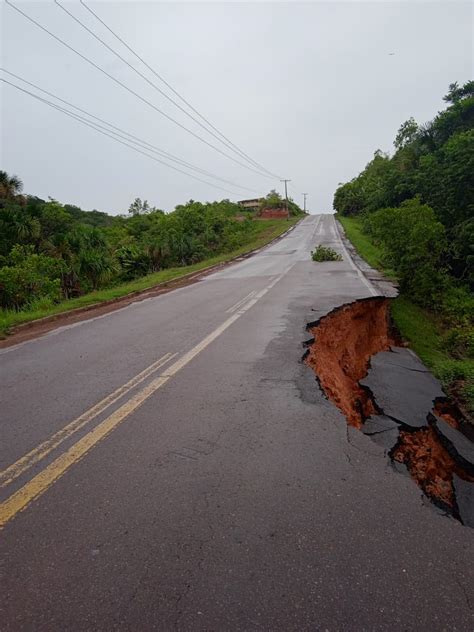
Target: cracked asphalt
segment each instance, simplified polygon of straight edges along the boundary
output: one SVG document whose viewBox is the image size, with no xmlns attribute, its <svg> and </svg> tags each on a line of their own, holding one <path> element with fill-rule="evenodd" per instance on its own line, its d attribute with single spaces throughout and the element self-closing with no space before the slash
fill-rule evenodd
<svg viewBox="0 0 474 632">
<path fill-rule="evenodd" d="M 0 471 L 14 472 L 0 479 L 5 524 L 1 533 L 1 631 L 164 630 L 438 630 L 465 631 L 474 629 L 474 531 L 434 509 L 411 479 L 393 470 L 382 446 L 347 425 L 343 416 L 320 392 L 312 371 L 301 362 L 306 325 L 339 305 L 378 292 L 348 260 L 332 216 L 309 216 L 279 242 L 253 256 L 191 285 L 102 316 L 57 329 L 44 337 L 0 351 L 1 430 Z M 379 375 L 374 366 L 369 377 L 381 396 L 392 403 L 395 393 L 387 376 L 409 372 L 410 380 L 427 378 L 423 371 L 411 371 L 404 358 L 397 368 Z M 332 246 L 344 253 L 344 262 L 314 264 L 308 254 L 317 242 Z M 403 395 L 410 411 L 420 404 L 409 391 Z M 144 371 L 160 359 L 158 374 Z M 96 405 L 110 395 L 107 406 Z"/>
</svg>

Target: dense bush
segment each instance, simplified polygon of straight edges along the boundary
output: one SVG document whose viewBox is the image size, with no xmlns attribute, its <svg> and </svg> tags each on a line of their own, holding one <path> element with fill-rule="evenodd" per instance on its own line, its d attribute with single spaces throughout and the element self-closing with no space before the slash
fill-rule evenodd
<svg viewBox="0 0 474 632">
<path fill-rule="evenodd" d="M 32 247 L 16 245 L 12 249 L 10 255 L 1 262 L 5 265 L 0 266 L 0 306 L 8 308 L 19 309 L 30 302 L 42 298 L 53 300 L 58 300 L 60 296 L 61 278 L 64 271 L 63 261 L 40 254 L 34 253 Z"/>
<path fill-rule="evenodd" d="M 374 242 L 382 246 L 385 256 L 385 263 L 396 272 L 400 282 L 401 290 L 406 292 L 418 303 L 425 306 L 431 306 L 439 302 L 449 283 L 447 272 L 446 255 L 447 247 L 444 227 L 436 218 L 433 210 L 427 205 L 421 204 L 418 197 L 404 202 L 397 208 L 382 209 L 365 216 L 364 229 L 372 238 Z"/>
<path fill-rule="evenodd" d="M 22 195 L 22 182 L 0 170 L 0 307 L 18 310 L 33 302 L 51 302 L 80 295 L 88 291 L 171 267 L 188 265 L 237 248 L 250 241 L 258 226 L 249 218 L 239 222 L 242 207 L 228 200 L 206 203 L 191 201 L 166 214 L 138 198 L 131 204 L 128 214 L 123 216 L 111 216 L 98 211 L 87 212 L 73 205 L 63 205 L 54 200 L 45 201 L 33 196 Z"/>
<path fill-rule="evenodd" d="M 474 217 L 455 226 L 451 232 L 450 251 L 450 260 L 451 268 L 455 277 L 466 282 L 469 287 L 474 288 Z"/>
</svg>

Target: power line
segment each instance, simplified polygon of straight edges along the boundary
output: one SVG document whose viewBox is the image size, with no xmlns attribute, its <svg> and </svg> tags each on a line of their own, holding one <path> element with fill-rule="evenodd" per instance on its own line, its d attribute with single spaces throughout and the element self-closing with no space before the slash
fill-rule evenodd
<svg viewBox="0 0 474 632">
<path fill-rule="evenodd" d="M 168 82 L 152 67 L 131 47 L 118 35 L 82 0 L 80 2 L 105 28 L 119 41 L 143 64 L 162 82 L 184 103 L 211 128 L 223 138 L 243 156 L 249 160 L 255 165 L 259 167 L 274 177 L 280 178 L 274 174 L 249 156 L 229 139 L 204 116 L 195 108 Z"/>
<path fill-rule="evenodd" d="M 216 138 L 219 142 L 223 142 L 217 135 L 211 132 L 199 121 L 178 104 L 163 91 L 138 70 L 123 57 L 104 41 L 86 25 L 57 0 L 54 0 L 55 4 L 67 14 L 72 19 L 77 23 L 93 37 L 138 75 L 174 105 L 180 109 L 185 115 L 189 117 L 206 131 Z M 229 148 L 227 144 L 223 144 Z M 235 150 L 230 147 L 233 152 Z"/>
<path fill-rule="evenodd" d="M 125 142 L 120 140 L 110 133 L 101 130 L 98 125 L 88 121 L 85 118 L 75 114 L 62 107 L 57 105 L 14 84 L 4 79 L 0 79 L 0 81 L 4 82 L 40 101 L 76 120 L 104 135 L 112 139 L 157 162 L 206 184 L 214 188 L 217 188 L 232 194 L 232 195 L 236 195 L 236 191 L 231 191 L 202 179 L 196 176 L 156 158 Z"/>
<path fill-rule="evenodd" d="M 238 184 L 220 177 L 213 173 L 198 167 L 142 139 L 120 128 L 101 118 L 96 116 L 85 110 L 65 100 L 16 74 L 9 71 L 1 67 L 0 70 L 34 88 L 75 109 L 91 118 L 96 120 L 121 133 L 113 132 L 125 140 L 133 142 L 148 151 L 151 151 L 174 162 L 212 178 L 238 188 L 254 192 L 258 192 L 257 190 L 247 187 Z M 101 128 L 111 132 L 107 128 Z"/>
<path fill-rule="evenodd" d="M 181 128 L 205 144 L 217 151 L 217 152 L 243 167 L 256 173 L 261 176 L 270 177 L 245 164 L 220 149 L 177 121 L 152 103 L 127 86 L 94 62 L 78 51 L 20 9 L 8 0 L 5 0 L 6 4 L 15 10 L 39 28 L 45 32 L 98 70 L 123 88 L 135 96 Z"/>
<path fill-rule="evenodd" d="M 224 191 L 233 195 L 238 195 L 235 191 L 231 191 L 222 187 L 209 182 L 198 177 L 153 156 L 117 138 L 110 133 L 103 131 L 94 123 L 88 122 L 84 118 L 69 111 L 23 88 L 12 83 L 5 79 L 0 78 L 1 81 L 42 102 L 89 127 L 121 144 L 126 146 L 147 157 L 174 170 L 184 174 L 207 185 Z"/>
<path fill-rule="evenodd" d="M 169 101 L 220 142 L 233 151 L 250 162 L 253 166 L 257 167 L 265 172 L 270 176 L 278 178 L 277 176 L 253 159 L 236 145 L 221 132 L 201 114 L 148 64 L 141 56 L 118 35 L 82 0 L 80 1 L 84 8 L 90 13 L 125 47 L 175 94 L 198 116 L 210 127 L 218 134 L 213 133 L 194 116 L 187 111 L 149 79 L 139 71 L 111 47 L 100 38 L 90 29 L 56 0 L 55 3 L 86 30 L 96 39 L 141 77 L 151 85 Z"/>
<path fill-rule="evenodd" d="M 289 187 L 293 192 L 293 194 L 297 195 L 298 193 L 297 189 L 291 181 L 289 183 Z"/>
</svg>

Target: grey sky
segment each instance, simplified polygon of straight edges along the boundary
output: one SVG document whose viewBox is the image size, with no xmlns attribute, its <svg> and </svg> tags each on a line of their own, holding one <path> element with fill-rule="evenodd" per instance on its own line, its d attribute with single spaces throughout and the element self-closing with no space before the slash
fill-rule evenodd
<svg viewBox="0 0 474 632">
<path fill-rule="evenodd" d="M 231 140 L 271 171 L 293 180 L 292 195 L 300 204 L 305 190 L 311 212 L 329 212 L 337 183 L 355 176 L 371 158 L 375 149 L 390 150 L 399 124 L 412 115 L 421 123 L 432 118 L 443 106 L 442 97 L 451 81 L 464 82 L 473 77 L 473 4 L 453 2 L 176 3 L 91 1 L 91 8 Z M 201 200 L 255 197 L 251 191 L 230 195 L 161 166 L 2 83 L 1 138 L 1 168 L 23 178 L 26 192 L 116 214 L 125 212 L 136 195 L 167 211 L 190 198 Z M 276 180 L 266 179 L 244 169 L 199 142 L 95 70 L 2 2 L 2 66 L 92 113 L 208 171 L 262 192 L 283 186 Z M 171 105 L 51 2 L 16 2 L 19 7 L 153 103 L 201 135 L 202 130 Z M 143 67 L 76 1 L 64 5 L 145 74 Z"/>
</svg>

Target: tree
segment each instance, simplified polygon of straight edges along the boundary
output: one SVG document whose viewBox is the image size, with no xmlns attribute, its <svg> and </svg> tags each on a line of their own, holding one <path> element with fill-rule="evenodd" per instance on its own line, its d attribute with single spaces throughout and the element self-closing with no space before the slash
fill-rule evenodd
<svg viewBox="0 0 474 632">
<path fill-rule="evenodd" d="M 113 257 L 112 257 L 104 234 L 100 229 L 84 225 L 80 225 L 73 230 L 68 236 L 69 251 L 67 256 L 68 270 L 72 277 L 77 277 L 81 282 L 83 281 L 88 284 L 95 290 L 104 282 L 110 279 L 117 270 Z M 70 278 L 66 279 L 69 283 Z"/>
<path fill-rule="evenodd" d="M 458 102 L 462 99 L 468 97 L 474 97 L 474 79 L 465 83 L 461 88 L 458 84 L 458 82 L 451 83 L 447 94 L 442 98 L 445 102 L 454 104 Z"/>
<path fill-rule="evenodd" d="M 15 175 L 10 176 L 4 171 L 0 171 L 0 199 L 4 199 L 9 200 L 13 199 L 20 194 L 23 188 L 23 183 L 19 177 Z"/>
<path fill-rule="evenodd" d="M 151 266 L 151 259 L 149 255 L 146 251 L 135 245 L 123 245 L 114 253 L 126 278 L 133 278 L 142 276 L 150 272 Z"/>
<path fill-rule="evenodd" d="M 274 209 L 283 208 L 285 203 L 283 199 L 279 193 L 275 190 L 271 190 L 267 195 L 267 196 L 260 201 L 260 206 L 261 210 L 266 209 Z"/>
<path fill-rule="evenodd" d="M 381 209 L 367 216 L 364 222 L 365 231 L 384 249 L 386 262 L 396 271 L 400 282 L 400 287 L 418 303 L 425 306 L 436 307 L 445 288 L 447 280 L 447 266 L 446 262 L 447 248 L 446 234 L 443 225 L 438 221 L 432 208 L 421 203 L 419 198 L 413 198 L 402 203 L 399 207 Z"/>
<path fill-rule="evenodd" d="M 416 137 L 418 130 L 418 125 L 412 116 L 401 125 L 397 133 L 394 143 L 395 149 L 400 149 L 413 142 Z"/>
<path fill-rule="evenodd" d="M 437 151 L 421 157 L 417 177 L 417 190 L 425 201 L 432 206 L 441 222 L 448 228 L 452 228 L 457 224 L 471 218 L 474 214 L 474 128 L 472 130 L 455 134 Z"/>
<path fill-rule="evenodd" d="M 333 203 L 335 210 L 344 215 L 355 215 L 360 213 L 364 210 L 373 211 L 393 203 L 393 185 L 391 172 L 393 168 L 389 157 L 378 149 L 374 154 L 374 158 L 370 161 L 359 175 L 348 183 L 339 186 L 335 194 Z"/>
<path fill-rule="evenodd" d="M 452 269 L 456 277 L 467 282 L 471 291 L 474 291 L 474 217 L 473 217 L 455 226 L 451 234 L 452 239 L 451 244 L 451 258 L 450 260 Z"/>
<path fill-rule="evenodd" d="M 97 290 L 101 283 L 102 283 L 110 278 L 115 270 L 115 268 L 111 259 L 106 253 L 100 251 L 90 250 L 82 250 L 79 255 L 79 266 L 80 272 L 91 284 L 93 290 Z"/>
<path fill-rule="evenodd" d="M 373 159 L 360 174 L 349 182 L 339 185 L 334 196 L 334 208 L 343 215 L 372 214 L 383 208 L 394 208 L 417 196 L 434 211 L 436 218 L 444 227 L 448 240 L 453 242 L 451 249 L 446 252 L 446 262 L 456 279 L 471 280 L 469 268 L 472 264 L 472 250 L 466 241 L 472 238 L 472 226 L 466 223 L 474 216 L 474 80 L 461 85 L 452 82 L 444 99 L 449 105 L 431 121 L 420 126 L 411 118 L 404 122 L 399 129 L 394 143 L 396 150 L 392 158 L 376 151 Z M 464 224 L 462 230 L 457 228 L 460 224 Z"/>
<path fill-rule="evenodd" d="M 116 279 L 137 277 L 160 269 L 194 263 L 211 256 L 239 248 L 250 240 L 258 230 L 258 224 L 249 220 L 235 221 L 241 213 L 240 206 L 227 200 L 202 203 L 191 200 L 186 204 L 177 206 L 173 212 L 167 214 L 137 197 L 126 216 L 112 216 L 96 211 L 85 211 L 71 204 L 63 205 L 52 199 L 46 201 L 36 197 L 18 195 L 22 185 L 19 179 L 2 172 L 2 185 L 0 203 L 0 291 L 2 304 L 20 309 L 38 298 L 47 302 L 62 297 L 69 298 L 97 288 Z M 18 262 L 18 255 L 27 248 L 27 256 Z M 282 198 L 275 193 L 279 206 Z M 17 253 L 13 262 L 11 252 Z"/>
<path fill-rule="evenodd" d="M 355 215 L 361 212 L 364 207 L 364 199 L 361 184 L 357 178 L 347 183 L 339 185 L 334 195 L 333 206 L 335 210 L 343 215 Z"/>
<path fill-rule="evenodd" d="M 72 221 L 71 216 L 67 213 L 62 205 L 54 199 L 51 199 L 44 204 L 41 210 L 40 222 L 41 226 L 41 238 L 43 242 L 49 241 L 50 243 L 60 235 L 64 235 L 72 226 Z M 44 242 L 43 245 L 46 246 Z"/>
<path fill-rule="evenodd" d="M 146 214 L 151 213 L 164 213 L 155 207 L 150 206 L 147 200 L 142 201 L 138 196 L 130 206 L 127 212 L 133 216 Z"/>
</svg>

